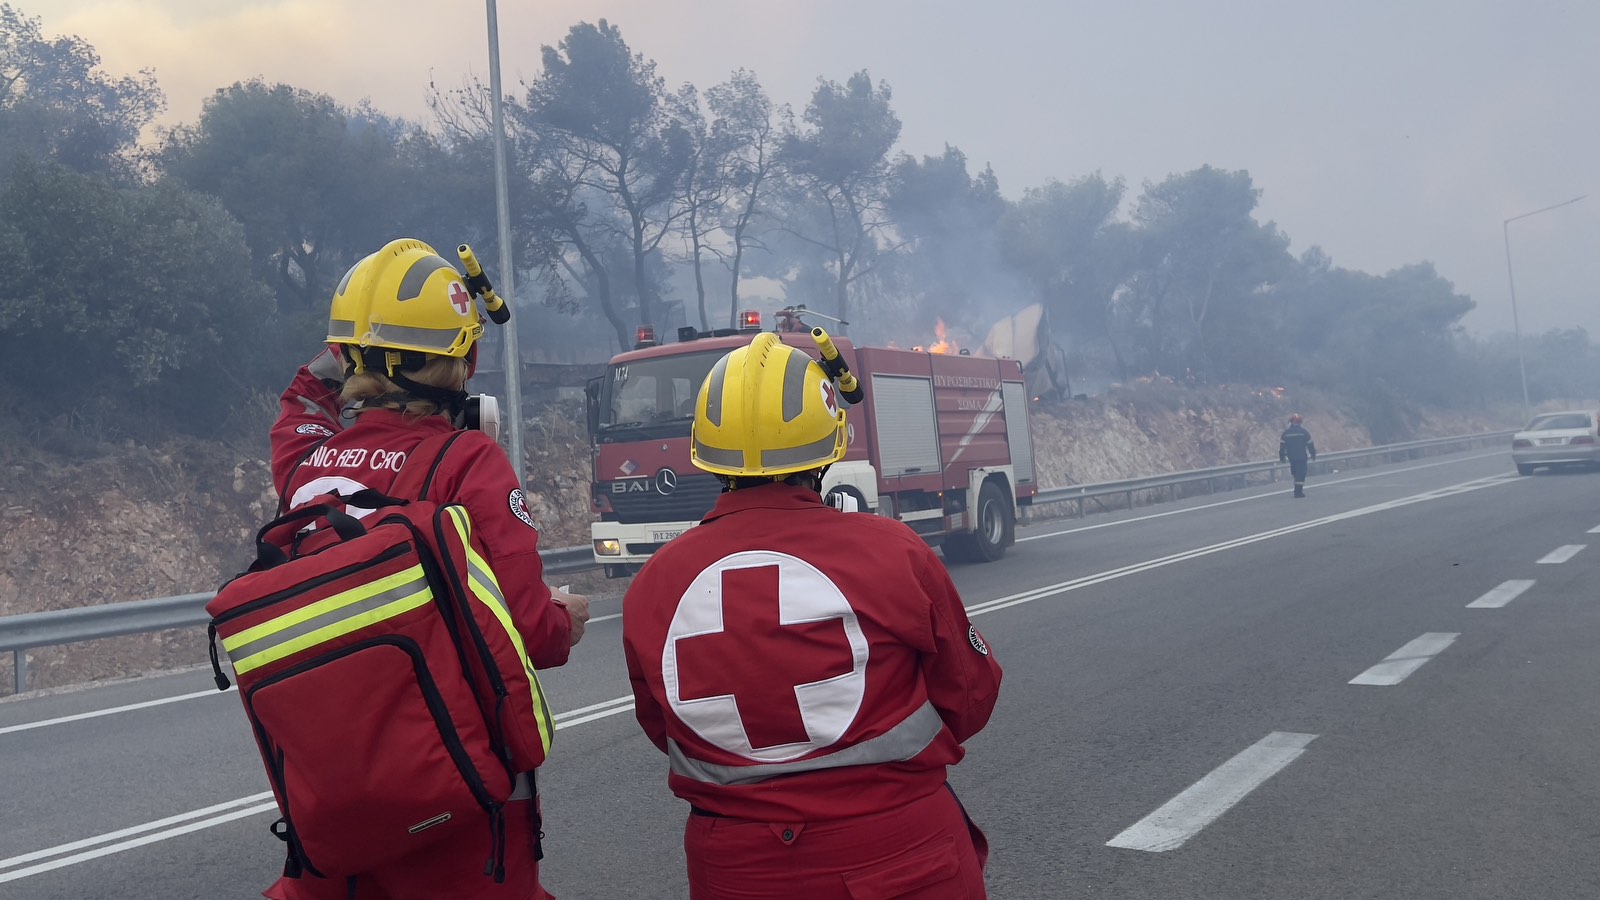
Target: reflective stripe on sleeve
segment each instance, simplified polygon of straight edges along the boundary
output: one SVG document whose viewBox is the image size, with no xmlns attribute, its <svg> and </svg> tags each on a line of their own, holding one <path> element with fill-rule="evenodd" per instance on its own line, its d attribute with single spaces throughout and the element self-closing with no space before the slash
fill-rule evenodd
<svg viewBox="0 0 1600 900">
<path fill-rule="evenodd" d="M 753 763 L 749 765 L 729 766 L 710 763 L 688 757 L 678 742 L 668 739 L 669 768 L 675 774 L 698 781 L 722 786 L 757 783 L 781 775 L 838 767 L 902 761 L 915 757 L 930 745 L 945 726 L 931 703 L 926 703 L 884 734 L 837 751 L 810 758 L 785 763 Z"/>
</svg>

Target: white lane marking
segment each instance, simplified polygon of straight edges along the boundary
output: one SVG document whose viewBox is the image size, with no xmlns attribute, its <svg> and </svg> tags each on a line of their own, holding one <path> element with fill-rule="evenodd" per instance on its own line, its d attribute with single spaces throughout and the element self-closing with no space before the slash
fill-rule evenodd
<svg viewBox="0 0 1600 900">
<path fill-rule="evenodd" d="M 604 621 L 621 618 L 622 614 L 618 613 L 616 614 L 609 614 L 604 616 L 594 617 L 588 620 L 587 619 L 587 624 L 593 624 Z"/>
<path fill-rule="evenodd" d="M 570 727 L 632 710 L 634 699 L 631 694 L 558 714 L 553 717 L 558 729 Z"/>
<path fill-rule="evenodd" d="M 65 844 L 0 861 L 0 870 L 35 860 L 60 857 L 49 862 L 10 872 L 0 872 L 0 883 L 16 880 L 224 824 L 259 814 L 278 812 L 271 792 L 264 792 Z M 634 705 L 633 696 L 627 695 L 558 714 L 554 717 L 558 730 L 631 711 Z M 79 849 L 118 840 L 133 835 L 142 835 L 94 850 L 67 856 L 60 856 Z M 155 830 L 187 820 L 199 820 L 163 831 Z M 243 809 L 233 809 L 251 803 L 259 804 Z"/>
<path fill-rule="evenodd" d="M 1600 524 L 1586 531 L 1586 533 L 1596 534 L 1600 534 Z"/>
<path fill-rule="evenodd" d="M 273 800 L 271 792 L 263 792 L 223 803 L 179 814 L 158 820 L 129 827 L 47 849 L 0 860 L 0 870 L 11 868 L 21 864 L 66 853 L 149 831 L 241 806 Z"/>
<path fill-rule="evenodd" d="M 1178 848 L 1272 776 L 1299 757 L 1316 734 L 1273 732 L 1235 756 L 1154 811 L 1107 842 L 1107 846 L 1153 852 L 1161 852 Z"/>
<path fill-rule="evenodd" d="M 1542 558 L 1537 560 L 1537 564 L 1561 564 L 1571 559 L 1580 552 L 1585 549 L 1587 545 L 1564 545 L 1552 551 Z"/>
<path fill-rule="evenodd" d="M 1324 517 L 1159 558 L 1131 564 L 1114 569 L 982 602 L 968 607 L 969 617 L 973 617 L 1192 559 L 1321 526 L 1406 506 L 1499 485 L 1516 483 L 1517 475 L 1496 475 Z"/>
<path fill-rule="evenodd" d="M 211 819 L 194 822 L 167 830 L 144 835 L 124 842 L 64 857 L 19 870 L 0 873 L 0 883 L 13 881 L 120 852 L 262 813 L 277 810 L 276 803 L 270 801 L 261 805 L 233 811 Z M 53 855 L 61 848 L 53 848 L 39 853 Z"/>
<path fill-rule="evenodd" d="M 199 698 L 222 695 L 235 689 L 231 687 L 224 691 L 211 689 L 164 698 L 32 722 L 0 727 L 0 735 L 93 718 L 152 707 Z"/>
<path fill-rule="evenodd" d="M 1514 476 L 1501 476 L 1473 481 L 1284 528 L 1125 567 L 977 604 L 968 608 L 969 616 L 975 616 L 1162 566 L 1333 522 L 1506 483 L 1515 483 Z M 571 727 L 633 710 L 633 698 L 629 695 L 570 711 L 554 716 L 558 728 Z M 230 821 L 243 815 L 231 815 L 167 834 L 171 837 Z M 98 854 L 103 855 L 153 842 L 148 839 L 135 843 L 113 846 Z M 275 809 L 275 805 L 268 805 L 249 813 L 266 812 Z M 57 847 L 40 854 L 52 856 L 62 851 Z"/>
<path fill-rule="evenodd" d="M 1459 633 L 1425 633 L 1402 647 L 1377 664 L 1351 680 L 1349 684 L 1389 686 L 1398 684 L 1432 658 L 1452 644 L 1459 637 Z"/>
<path fill-rule="evenodd" d="M 1506 581 L 1468 604 L 1466 608 L 1500 608 L 1506 605 L 1535 584 L 1535 580 L 1514 580 Z"/>
<path fill-rule="evenodd" d="M 1070 535 L 1088 531 L 1140 522 L 1272 497 L 1287 493 L 1289 489 L 1285 489 L 1150 514 L 1030 536 L 1016 537 L 1018 543 Z M 1326 486 L 1352 482 L 1502 455 L 1499 451 L 1408 467 L 1336 479 L 1319 479 L 1316 484 Z M 1595 531 L 1600 532 L 1599 525 Z"/>
</svg>

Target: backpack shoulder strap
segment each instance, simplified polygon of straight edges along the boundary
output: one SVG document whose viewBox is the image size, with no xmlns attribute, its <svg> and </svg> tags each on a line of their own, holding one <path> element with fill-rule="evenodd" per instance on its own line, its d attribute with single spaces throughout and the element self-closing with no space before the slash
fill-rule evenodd
<svg viewBox="0 0 1600 900">
<path fill-rule="evenodd" d="M 426 501 L 436 474 L 450 447 L 466 432 L 458 429 L 447 433 L 430 436 L 418 444 L 409 454 L 389 492 L 394 497 Z"/>
</svg>

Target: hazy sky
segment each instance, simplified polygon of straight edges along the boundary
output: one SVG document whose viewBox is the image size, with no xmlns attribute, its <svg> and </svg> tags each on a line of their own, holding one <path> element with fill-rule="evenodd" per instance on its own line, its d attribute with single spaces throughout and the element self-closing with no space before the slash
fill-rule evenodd
<svg viewBox="0 0 1600 900">
<path fill-rule="evenodd" d="M 1093 4 L 1056 0 L 695 0 L 500 0 L 502 72 L 509 89 L 538 73 L 540 45 L 557 43 L 575 22 L 609 18 L 672 86 L 688 81 L 705 90 L 740 66 L 753 70 L 774 99 L 802 109 L 820 76 L 839 82 L 863 67 L 890 85 L 903 128 L 899 151 L 938 154 L 947 142 L 965 151 L 974 170 L 992 164 L 1008 197 L 1053 178 L 1065 181 L 1096 170 L 1128 180 L 1130 201 L 1143 182 L 1204 165 L 1248 170 L 1263 193 L 1258 218 L 1275 220 L 1291 237 L 1296 254 L 1317 243 L 1341 266 L 1377 273 L 1426 259 L 1479 304 L 1465 322 L 1476 333 L 1511 330 L 1502 221 L 1586 193 L 1589 199 L 1509 226 L 1523 333 L 1580 325 L 1600 340 L 1600 2 L 1437 0 L 1108 0 Z M 170 102 L 166 123 L 192 121 L 213 89 L 257 75 L 420 120 L 430 79 L 453 88 L 470 72 L 487 78 L 484 3 L 458 0 L 8 0 L 43 21 L 46 34 L 75 33 L 92 42 L 115 75 L 151 65 Z"/>
</svg>

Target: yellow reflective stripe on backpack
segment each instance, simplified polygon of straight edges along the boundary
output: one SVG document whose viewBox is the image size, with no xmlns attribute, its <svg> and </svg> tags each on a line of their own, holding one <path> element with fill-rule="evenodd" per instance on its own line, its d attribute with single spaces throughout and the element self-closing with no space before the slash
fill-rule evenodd
<svg viewBox="0 0 1600 900">
<path fill-rule="evenodd" d="M 241 674 L 429 603 L 434 599 L 420 564 L 368 583 L 360 585 L 263 622 L 224 639 L 222 643 L 234 665 L 235 672 Z"/>
<path fill-rule="evenodd" d="M 521 662 L 530 686 L 530 692 L 543 750 L 549 752 L 554 729 L 554 723 L 535 669 L 528 655 L 521 635 L 512 621 L 508 605 L 491 568 L 472 546 L 470 539 L 470 518 L 463 507 L 450 505 L 447 510 L 467 552 L 470 590 L 474 597 L 488 608 L 507 634 Z"/>
</svg>

